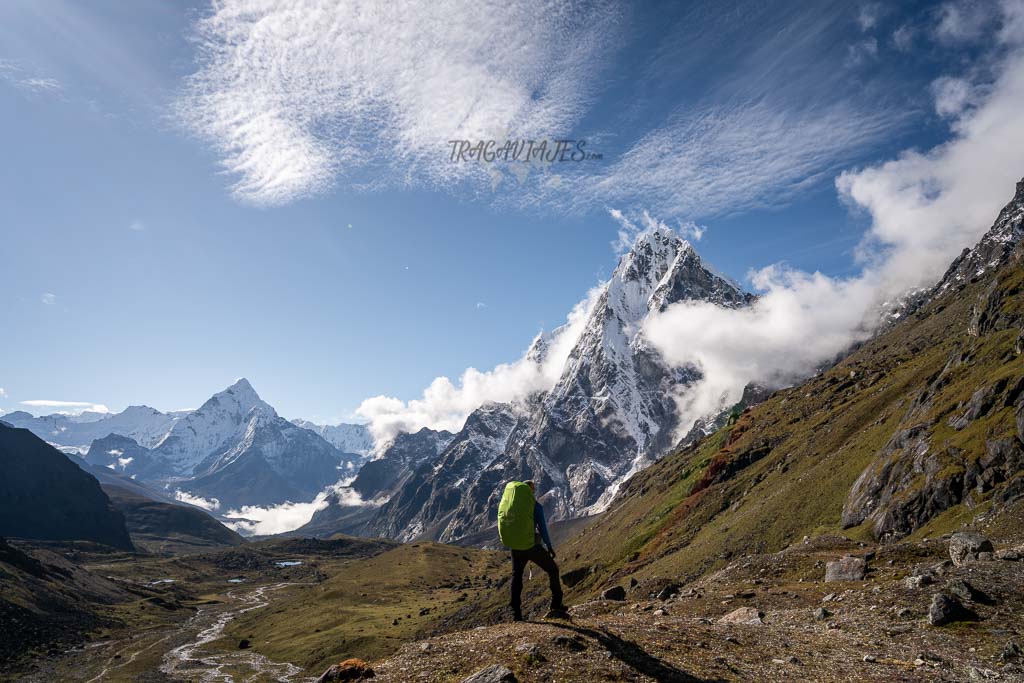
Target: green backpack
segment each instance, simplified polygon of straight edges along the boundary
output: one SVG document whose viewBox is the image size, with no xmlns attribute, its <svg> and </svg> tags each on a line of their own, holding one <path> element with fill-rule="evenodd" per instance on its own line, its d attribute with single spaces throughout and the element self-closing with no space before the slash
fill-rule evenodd
<svg viewBox="0 0 1024 683">
<path fill-rule="evenodd" d="M 505 487 L 498 509 L 498 531 L 501 542 L 507 547 L 513 550 L 527 550 L 535 546 L 534 517 L 534 507 L 535 503 L 533 493 L 529 485 L 521 482 L 511 481 Z"/>
</svg>

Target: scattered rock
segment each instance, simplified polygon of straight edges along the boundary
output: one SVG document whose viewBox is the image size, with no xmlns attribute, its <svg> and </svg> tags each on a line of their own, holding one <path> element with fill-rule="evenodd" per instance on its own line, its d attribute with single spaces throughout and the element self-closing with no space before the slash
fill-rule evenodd
<svg viewBox="0 0 1024 683">
<path fill-rule="evenodd" d="M 667 600 L 677 594 L 679 590 L 679 586 L 676 584 L 669 584 L 662 589 L 657 595 L 657 599 L 664 601 Z"/>
<path fill-rule="evenodd" d="M 822 602 L 829 602 L 834 600 L 836 596 L 835 593 L 829 593 L 822 598 Z"/>
<path fill-rule="evenodd" d="M 820 607 L 813 612 L 814 619 L 818 621 L 822 621 L 826 620 L 830 615 L 831 617 L 831 612 L 824 608 Z"/>
<path fill-rule="evenodd" d="M 869 663 L 874 663 L 878 660 L 877 659 L 876 655 L 868 654 L 863 656 L 863 661 Z"/>
<path fill-rule="evenodd" d="M 903 581 L 903 587 L 914 590 L 918 589 L 931 584 L 935 581 L 930 574 L 922 574 L 920 575 L 906 577 Z"/>
<path fill-rule="evenodd" d="M 933 597 L 928 614 L 929 623 L 934 626 L 942 626 L 953 622 L 977 620 L 977 615 L 965 607 L 957 598 L 941 593 L 936 593 Z"/>
<path fill-rule="evenodd" d="M 846 556 L 835 561 L 826 563 L 825 582 L 848 581 L 859 581 L 863 580 L 866 572 L 866 561 L 860 557 Z"/>
<path fill-rule="evenodd" d="M 954 566 L 962 566 L 971 561 L 979 559 L 979 554 L 985 552 L 992 553 L 994 549 L 990 541 L 982 535 L 972 532 L 959 532 L 952 535 L 949 542 L 949 554 Z"/>
<path fill-rule="evenodd" d="M 763 619 L 764 614 L 758 609 L 751 607 L 741 607 L 719 618 L 718 623 L 731 624 L 763 625 Z"/>
<path fill-rule="evenodd" d="M 988 602 L 989 600 L 987 595 L 977 589 L 964 579 L 960 578 L 954 578 L 946 583 L 944 589 L 946 593 L 965 601 L 982 602 Z"/>
<path fill-rule="evenodd" d="M 427 642 L 423 642 L 419 644 L 419 648 L 420 652 L 424 653 L 428 653 L 433 651 L 433 647 L 431 643 Z"/>
<path fill-rule="evenodd" d="M 248 649 L 251 645 L 249 640 L 247 639 L 243 639 L 239 641 L 238 645 L 238 649 Z"/>
<path fill-rule="evenodd" d="M 986 551 L 978 552 L 977 559 L 979 561 L 992 561 L 994 558 L 994 553 Z"/>
<path fill-rule="evenodd" d="M 1022 656 L 1022 649 L 1017 643 L 1012 640 L 1008 640 L 1000 656 L 1002 660 L 1007 662 L 1020 660 Z"/>
<path fill-rule="evenodd" d="M 1022 555 L 1017 549 L 1005 549 L 1003 550 L 996 551 L 995 555 L 996 559 L 1007 561 L 1019 561 L 1022 559 Z"/>
<path fill-rule="evenodd" d="M 738 645 L 740 644 L 740 641 L 734 636 L 732 635 L 728 635 L 723 639 L 727 642 Z"/>
<path fill-rule="evenodd" d="M 660 609 L 656 609 L 653 613 L 654 616 L 664 616 L 668 613 L 667 612 L 664 608 L 658 608 Z"/>
<path fill-rule="evenodd" d="M 501 665 L 496 664 L 480 670 L 465 679 L 460 683 L 517 683 L 517 679 L 512 671 Z"/>
<path fill-rule="evenodd" d="M 366 679 L 375 677 L 375 673 L 371 667 L 363 660 L 356 658 L 350 658 L 330 667 L 317 679 L 317 683 L 326 683 L 338 681 L 350 681 Z"/>
<path fill-rule="evenodd" d="M 541 663 L 547 661 L 538 645 L 534 643 L 526 642 L 517 645 L 515 649 L 517 653 L 523 658 L 526 663 L 531 665 Z"/>
<path fill-rule="evenodd" d="M 904 619 L 911 618 L 913 615 L 913 611 L 909 608 L 904 607 L 900 608 L 896 611 L 896 617 Z"/>
<path fill-rule="evenodd" d="M 626 590 L 621 586 L 614 586 L 602 592 L 601 597 L 606 600 L 623 601 L 626 599 Z"/>
<path fill-rule="evenodd" d="M 638 586 L 639 584 L 638 580 L 634 577 L 630 577 L 629 584 L 630 588 L 634 588 Z"/>
</svg>

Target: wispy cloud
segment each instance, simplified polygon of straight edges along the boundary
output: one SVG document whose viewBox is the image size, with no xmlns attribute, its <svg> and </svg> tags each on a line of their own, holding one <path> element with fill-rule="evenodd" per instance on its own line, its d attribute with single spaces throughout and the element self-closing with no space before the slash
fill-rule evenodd
<svg viewBox="0 0 1024 683">
<path fill-rule="evenodd" d="M 41 295 L 40 299 L 42 303 L 48 305 L 52 305 L 56 303 L 57 296 L 53 293 L 47 292 Z"/>
<path fill-rule="evenodd" d="M 146 225 L 140 220 L 133 220 L 129 225 L 129 229 L 133 231 L 139 232 L 146 229 Z"/>
<path fill-rule="evenodd" d="M 0 82 L 5 82 L 18 89 L 29 93 L 46 94 L 59 94 L 64 90 L 61 82 L 54 78 L 40 74 L 37 68 L 29 64 L 8 59 L 0 59 Z"/>
<path fill-rule="evenodd" d="M 104 413 L 110 412 L 107 405 L 89 402 L 40 399 L 29 400 L 21 401 L 21 405 L 36 408 L 56 409 L 56 411 L 62 413 L 75 414 L 87 411 Z"/>
<path fill-rule="evenodd" d="M 566 132 L 586 108 L 591 96 L 595 71 L 612 41 L 618 13 L 611 4 L 574 2 L 541 7 L 511 3 L 466 3 L 453 0 L 417 3 L 323 3 L 311 1 L 254 6 L 245 0 L 227 0 L 195 25 L 200 67 L 188 80 L 176 110 L 183 123 L 214 145 L 228 174 L 234 178 L 233 193 L 239 199 L 261 205 L 276 205 L 322 192 L 341 178 L 372 164 L 379 170 L 373 182 L 445 184 L 474 176 L 481 181 L 487 173 L 477 165 L 447 163 L 448 140 L 554 136 Z"/>
<path fill-rule="evenodd" d="M 811 184 L 827 178 L 828 174 L 892 131 L 902 115 L 882 107 L 872 110 L 843 103 L 802 110 L 766 99 L 750 102 L 673 116 L 665 125 L 647 134 L 603 173 L 561 179 L 560 187 L 546 186 L 542 191 L 547 195 L 567 189 L 574 205 L 615 204 L 644 207 L 661 216 L 705 217 L 783 202 Z"/>
<path fill-rule="evenodd" d="M 5 398 L 7 397 L 7 393 L 3 387 L 0 387 L 0 398 Z"/>
</svg>

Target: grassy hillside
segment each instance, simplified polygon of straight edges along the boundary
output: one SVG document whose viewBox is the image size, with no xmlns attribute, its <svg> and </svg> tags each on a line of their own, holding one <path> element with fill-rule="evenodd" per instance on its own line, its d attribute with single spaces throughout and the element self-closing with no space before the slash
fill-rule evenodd
<svg viewBox="0 0 1024 683">
<path fill-rule="evenodd" d="M 505 562 L 505 554 L 460 548 L 425 542 L 399 546 L 368 559 L 350 561 L 337 566 L 328 578 L 317 585 L 304 588 L 272 610 L 244 615 L 230 625 L 228 631 L 228 647 L 244 638 L 262 653 L 277 661 L 289 661 L 315 672 L 337 661 L 353 656 L 369 659 L 390 654 L 402 644 L 433 630 L 444 617 L 476 598 L 494 593 L 496 576 Z"/>
<path fill-rule="evenodd" d="M 932 537 L 958 528 L 1023 494 L 1016 415 L 1024 377 L 1019 336 L 1024 314 L 1024 273 L 1018 257 L 983 279 L 934 300 L 911 317 L 868 342 L 831 369 L 798 386 L 777 392 L 698 445 L 680 450 L 630 480 L 614 506 L 563 549 L 564 570 L 588 568 L 593 572 L 574 588 L 576 594 L 586 593 L 628 575 L 673 577 L 686 580 L 723 566 L 734 556 L 779 550 L 809 534 L 838 533 L 860 540 Z M 981 309 L 992 312 L 979 322 Z"/>
</svg>

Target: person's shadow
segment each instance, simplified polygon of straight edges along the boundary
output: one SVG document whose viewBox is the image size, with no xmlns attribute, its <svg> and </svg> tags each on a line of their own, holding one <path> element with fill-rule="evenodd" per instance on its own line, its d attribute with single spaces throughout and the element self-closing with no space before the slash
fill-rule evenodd
<svg viewBox="0 0 1024 683">
<path fill-rule="evenodd" d="M 623 639 L 605 630 L 597 630 L 568 623 L 545 620 L 541 623 L 572 631 L 595 640 L 608 650 L 612 656 L 633 669 L 662 683 L 722 683 L 723 679 L 700 679 L 650 654 L 637 644 Z"/>
</svg>

